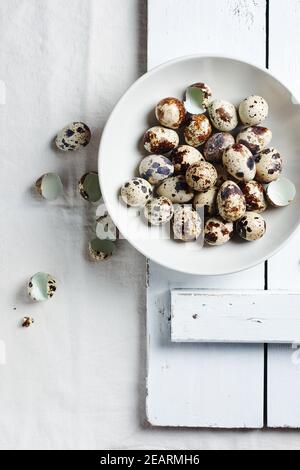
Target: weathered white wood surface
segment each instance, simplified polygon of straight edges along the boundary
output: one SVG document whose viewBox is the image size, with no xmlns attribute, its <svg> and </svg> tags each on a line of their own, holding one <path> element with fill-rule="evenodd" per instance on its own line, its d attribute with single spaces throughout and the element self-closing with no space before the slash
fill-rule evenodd
<svg viewBox="0 0 300 470">
<path fill-rule="evenodd" d="M 268 291 L 233 291 L 177 289 L 171 291 L 171 338 L 173 342 L 236 343 L 279 343 L 283 344 L 300 343 L 300 292 Z"/>
<path fill-rule="evenodd" d="M 268 349 L 268 427 L 300 427 L 300 408 L 299 404 L 300 390 L 300 353 L 296 345 L 286 346 L 271 345 Z M 300 77 L 299 46 L 300 4 L 299 0 L 270 0 L 270 69 L 278 75 L 290 88 L 299 101 L 300 99 Z M 300 290 L 300 232 L 285 248 L 269 262 L 269 289 L 289 289 Z M 299 141 L 299 159 L 300 157 L 300 139 Z"/>
<path fill-rule="evenodd" d="M 259 428 L 263 426 L 264 364 L 264 345 L 171 344 L 170 336 L 170 288 L 178 287 L 232 289 L 264 289 L 264 266 L 260 266 L 247 272 L 225 277 L 207 278 L 185 276 L 168 271 L 150 262 L 148 280 L 147 329 L 148 343 L 147 416 L 150 423 L 157 426 L 174 426 L 236 428 Z M 265 48 L 266 4 L 265 0 L 212 0 L 208 2 L 200 0 L 149 0 L 148 17 L 148 64 L 150 68 L 177 56 L 194 53 L 215 53 L 238 56 L 265 66 Z"/>
</svg>

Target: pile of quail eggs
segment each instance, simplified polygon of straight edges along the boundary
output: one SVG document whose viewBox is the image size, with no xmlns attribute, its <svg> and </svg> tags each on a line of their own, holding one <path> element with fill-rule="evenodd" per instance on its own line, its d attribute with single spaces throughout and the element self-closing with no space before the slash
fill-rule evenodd
<svg viewBox="0 0 300 470">
<path fill-rule="evenodd" d="M 271 145 L 272 135 L 271 130 L 260 125 L 268 118 L 269 108 L 267 101 L 261 96 L 252 95 L 242 101 L 237 109 L 235 105 L 223 99 L 213 99 L 211 89 L 206 83 L 195 83 L 187 89 L 182 101 L 176 98 L 164 98 L 155 107 L 155 114 L 158 124 L 145 132 L 142 143 L 149 155 L 143 158 L 139 167 L 139 175 L 126 182 L 121 189 L 121 197 L 126 205 L 143 209 L 145 218 L 152 226 L 159 226 L 172 221 L 173 233 L 175 239 L 187 242 L 196 240 L 202 235 L 207 245 L 220 246 L 230 241 L 235 233 L 244 240 L 255 241 L 262 238 L 266 232 L 266 223 L 262 214 L 269 206 L 282 207 L 289 205 L 295 197 L 296 192 L 294 184 L 282 175 L 283 161 L 281 154 Z M 204 222 L 200 215 L 204 210 Z"/>
</svg>

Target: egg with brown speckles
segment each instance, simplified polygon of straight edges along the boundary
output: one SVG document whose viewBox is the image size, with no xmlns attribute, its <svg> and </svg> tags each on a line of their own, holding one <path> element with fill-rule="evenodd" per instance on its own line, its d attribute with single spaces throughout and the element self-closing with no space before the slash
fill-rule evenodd
<svg viewBox="0 0 300 470">
<path fill-rule="evenodd" d="M 270 183 L 278 179 L 281 174 L 283 169 L 283 165 L 282 158 L 280 154 L 274 147 L 265 149 L 259 154 L 255 157 L 256 165 L 256 177 L 255 179 L 261 183 L 265 184 Z"/>
<path fill-rule="evenodd" d="M 218 176 L 215 167 L 211 164 L 207 162 L 202 162 L 193 165 L 187 170 L 186 177 L 186 181 L 190 187 L 197 191 L 206 191 L 211 188 L 216 184 Z"/>
<path fill-rule="evenodd" d="M 263 185 L 256 181 L 251 181 L 244 184 L 241 188 L 246 200 L 247 211 L 253 211 L 259 213 L 264 212 L 267 208 L 267 204 L 266 200 Z"/>
<path fill-rule="evenodd" d="M 265 127 L 257 126 L 253 126 L 245 129 L 240 132 L 236 138 L 236 142 L 244 145 L 251 151 L 253 155 L 255 155 L 260 152 L 271 143 L 272 137 L 272 131 Z"/>
<path fill-rule="evenodd" d="M 208 109 L 210 118 L 214 127 L 218 130 L 224 132 L 229 132 L 233 130 L 237 127 L 238 123 L 238 118 L 237 111 L 234 105 L 227 101 L 218 99 L 211 102 Z"/>
<path fill-rule="evenodd" d="M 186 113 L 184 105 L 180 100 L 176 98 L 169 97 L 160 101 L 157 105 L 155 111 L 156 117 L 158 121 L 162 126 L 173 129 L 178 129 L 184 122 L 186 117 Z"/>
<path fill-rule="evenodd" d="M 223 155 L 223 164 L 229 174 L 238 180 L 246 182 L 254 179 L 256 172 L 256 167 L 254 158 L 252 154 L 248 148 L 241 144 L 234 144 L 225 151 Z"/>
<path fill-rule="evenodd" d="M 239 112 L 240 118 L 243 124 L 253 126 L 260 124 L 268 117 L 269 109 L 268 103 L 265 99 L 260 96 L 252 95 L 241 102 L 239 108 Z"/>
<path fill-rule="evenodd" d="M 172 203 L 184 204 L 189 202 L 193 199 L 194 195 L 194 191 L 188 185 L 184 176 L 180 175 L 178 176 L 172 177 L 165 180 L 157 189 L 157 195 L 165 197 L 171 200 Z"/>
<path fill-rule="evenodd" d="M 172 152 L 170 157 L 172 161 L 174 166 L 175 174 L 186 174 L 186 172 L 191 165 L 204 161 L 203 155 L 195 148 L 188 145 L 181 145 L 176 149 Z"/>
<path fill-rule="evenodd" d="M 244 196 L 240 188 L 235 182 L 231 181 L 226 181 L 221 187 L 218 194 L 217 198 L 217 202 L 218 210 L 220 215 L 225 221 L 230 222 L 234 222 L 242 217 L 246 212 L 246 201 Z"/>
<path fill-rule="evenodd" d="M 220 246 L 230 241 L 234 233 L 234 226 L 232 222 L 227 222 L 223 221 L 221 217 L 215 217 L 207 220 L 204 231 L 204 238 L 207 244 L 214 246 Z"/>
<path fill-rule="evenodd" d="M 125 183 L 121 189 L 121 196 L 124 202 L 128 205 L 134 207 L 144 207 L 145 205 L 152 196 L 153 192 L 153 189 L 149 182 L 144 179 L 136 177 L 129 181 Z"/>
<path fill-rule="evenodd" d="M 199 214 L 190 207 L 186 206 L 182 206 L 175 209 L 174 215 L 173 230 L 175 239 L 187 242 L 196 240 L 200 237 L 202 230 L 202 222 Z"/>
<path fill-rule="evenodd" d="M 160 197 L 149 200 L 144 209 L 144 215 L 146 219 L 151 225 L 156 226 L 162 225 L 168 223 L 172 219 L 174 212 L 173 204 L 168 198 L 164 197 Z"/>
<path fill-rule="evenodd" d="M 179 143 L 179 138 L 178 134 L 174 130 L 159 126 L 156 126 L 149 129 L 144 135 L 143 139 L 144 147 L 149 153 L 156 154 L 164 154 L 169 152 L 173 150 L 178 147 Z"/>
<path fill-rule="evenodd" d="M 198 147 L 206 142 L 209 138 L 212 132 L 211 124 L 208 118 L 203 114 L 193 115 L 190 120 L 188 124 L 184 129 L 184 137 L 187 144 L 193 147 Z"/>
<path fill-rule="evenodd" d="M 235 143 L 234 137 L 229 133 L 223 132 L 213 134 L 210 138 L 206 143 L 204 147 L 204 153 L 205 159 L 209 162 L 214 164 L 222 162 L 222 157 L 225 150 L 226 150 Z"/>
<path fill-rule="evenodd" d="M 264 219 L 260 214 L 253 212 L 248 212 L 236 223 L 236 230 L 239 236 L 244 239 L 248 241 L 255 241 L 261 239 L 265 235 L 266 231 L 266 223 Z"/>
</svg>

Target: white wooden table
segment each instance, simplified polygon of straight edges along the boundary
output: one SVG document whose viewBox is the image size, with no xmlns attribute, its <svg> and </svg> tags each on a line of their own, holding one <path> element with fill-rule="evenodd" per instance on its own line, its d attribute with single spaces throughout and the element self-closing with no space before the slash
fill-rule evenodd
<svg viewBox="0 0 300 470">
<path fill-rule="evenodd" d="M 148 379 L 147 414 L 149 422 L 155 426 L 207 427 L 225 428 L 300 427 L 300 409 L 298 402 L 300 391 L 300 355 L 297 350 L 297 345 L 177 344 L 171 343 L 170 326 L 170 288 L 191 288 L 231 290 L 235 289 L 246 290 L 289 289 L 296 292 L 300 291 L 300 234 L 284 250 L 269 262 L 241 274 L 212 278 L 185 276 L 164 269 L 150 262 L 148 268 Z M 300 95 L 300 71 L 298 34 L 300 17 L 300 0 L 211 0 L 207 2 L 200 0 L 148 0 L 148 65 L 149 69 L 167 60 L 192 53 L 215 54 L 234 56 L 270 68 L 290 87 L 296 96 Z"/>
</svg>

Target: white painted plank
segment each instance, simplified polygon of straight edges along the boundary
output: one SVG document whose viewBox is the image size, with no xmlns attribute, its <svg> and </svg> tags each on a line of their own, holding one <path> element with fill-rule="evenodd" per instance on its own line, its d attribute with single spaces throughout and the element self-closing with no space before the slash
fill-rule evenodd
<svg viewBox="0 0 300 470">
<path fill-rule="evenodd" d="M 243 289 L 264 289 L 264 267 L 260 266 L 247 272 L 225 277 L 207 278 L 180 275 L 149 263 L 149 284 L 147 298 L 148 376 L 147 417 L 150 424 L 158 426 L 215 427 L 220 428 L 259 428 L 263 426 L 264 360 L 263 345 L 172 344 L 170 337 L 170 288 L 183 287 L 198 288 Z M 148 67 L 152 68 L 162 62 L 175 57 L 193 53 L 235 55 L 264 66 L 265 62 L 265 0 L 212 0 L 208 3 L 204 0 L 148 0 Z"/>
<path fill-rule="evenodd" d="M 285 427 L 300 428 L 300 408 L 298 404 L 300 393 L 300 355 L 295 346 L 277 346 L 273 345 L 268 347 L 268 427 Z M 270 69 L 278 75 L 291 89 L 296 97 L 300 100 L 300 63 L 297 59 L 299 55 L 299 47 L 297 39 L 299 34 L 300 14 L 300 2 L 296 0 L 287 0 L 283 2 L 279 0 L 271 0 L 270 5 Z M 294 289 L 300 291 L 300 234 L 298 234 L 284 249 L 269 262 L 269 288 L 274 289 Z"/>
<path fill-rule="evenodd" d="M 227 291 L 196 289 L 176 289 L 171 291 L 171 338 L 173 342 L 236 343 L 279 343 L 283 344 L 300 343 L 300 314 L 299 310 L 300 300 L 300 292 L 270 291 Z M 290 306 L 287 312 L 286 305 Z"/>
</svg>

